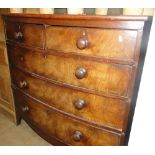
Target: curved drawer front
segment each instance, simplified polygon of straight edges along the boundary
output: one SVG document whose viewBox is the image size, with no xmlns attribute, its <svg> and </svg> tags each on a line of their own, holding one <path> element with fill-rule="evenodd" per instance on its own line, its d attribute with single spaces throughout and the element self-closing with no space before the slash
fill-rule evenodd
<svg viewBox="0 0 155 155">
<path fill-rule="evenodd" d="M 75 115 L 83 118 L 87 120 L 92 121 L 95 123 L 98 123 L 121 130 L 121 131 L 125 128 L 124 126 L 124 122 L 125 122 L 128 115 L 128 103 L 122 101 L 122 100 L 103 97 L 91 94 L 81 92 L 63 87 L 57 86 L 53 84 L 50 84 L 46 82 L 26 74 L 25 74 L 14 68 L 14 70 L 12 67 L 12 79 L 14 84 L 25 92 L 46 103 L 56 108 Z M 20 84 L 24 84 L 24 81 L 26 84 L 25 86 Z"/>
<path fill-rule="evenodd" d="M 72 85 L 86 88 L 101 92 L 108 94 L 112 94 L 116 95 L 127 96 L 127 92 L 130 80 L 132 69 L 132 68 L 127 66 L 121 65 L 117 65 L 105 63 L 100 63 L 89 61 L 78 60 L 71 58 L 60 57 L 52 55 L 48 55 L 44 57 L 43 53 L 29 50 L 23 48 L 19 48 L 15 47 L 17 48 L 8 48 L 9 55 L 10 59 L 10 62 L 21 68 L 38 74 L 54 80 L 63 82 Z"/>
<path fill-rule="evenodd" d="M 104 29 L 84 28 L 76 28 L 66 27 L 49 26 L 46 30 L 46 38 L 47 48 L 50 49 L 58 50 L 66 52 L 74 52 L 88 55 L 105 57 L 109 58 L 126 59 L 134 59 L 134 50 L 136 42 L 137 32 L 138 31 L 128 30 L 118 30 Z"/>
<path fill-rule="evenodd" d="M 43 35 L 44 27 L 42 25 L 30 24 L 23 24 L 19 23 L 7 22 L 6 25 L 6 31 L 7 39 L 17 42 L 25 44 L 29 46 L 37 47 L 42 48 L 43 48 L 44 41 L 43 40 Z"/>
<path fill-rule="evenodd" d="M 66 144 L 73 145 L 120 145 L 121 137 L 119 134 L 115 134 L 104 130 L 102 129 L 96 128 L 75 120 L 67 117 L 54 111 L 35 101 L 28 98 L 20 93 L 19 94 L 16 90 L 15 93 L 15 98 L 18 109 L 23 112 L 23 116 L 27 117 L 38 126 L 40 130 L 44 130 L 47 134 L 52 135 L 53 135 L 57 138 L 64 141 Z"/>
</svg>

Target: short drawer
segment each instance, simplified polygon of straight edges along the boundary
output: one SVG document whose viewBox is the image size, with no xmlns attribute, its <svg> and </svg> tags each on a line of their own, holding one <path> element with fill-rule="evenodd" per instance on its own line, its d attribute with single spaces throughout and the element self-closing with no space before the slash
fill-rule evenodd
<svg viewBox="0 0 155 155">
<path fill-rule="evenodd" d="M 137 32 L 138 31 L 129 30 L 125 30 L 105 29 L 85 28 L 62 27 L 53 26 L 49 26 L 46 30 L 46 44 L 48 49 L 51 49 L 59 51 L 63 51 L 69 53 L 78 53 L 86 55 L 103 57 L 108 58 L 123 59 L 127 60 L 127 59 L 131 60 L 134 59 L 134 50 L 136 42 Z"/>
<path fill-rule="evenodd" d="M 44 38 L 43 34 L 44 28 L 42 25 L 30 24 L 26 24 L 10 22 L 6 22 L 6 35 L 8 40 L 11 40 L 16 42 L 25 44 L 29 46 L 43 48 L 44 41 L 43 40 L 43 36 Z"/>
<path fill-rule="evenodd" d="M 37 125 L 37 128 L 44 131 L 51 136 L 52 135 L 69 145 L 105 145 L 120 145 L 122 139 L 121 134 L 116 134 L 112 132 L 105 130 L 101 128 L 97 128 L 87 124 L 78 121 L 68 117 L 53 110 L 48 108 L 44 105 L 28 98 L 20 93 L 16 91 L 14 92 L 16 105 L 21 112 L 22 110 L 23 116 L 28 118 Z"/>
<path fill-rule="evenodd" d="M 8 48 L 9 58 L 11 63 L 21 68 L 32 72 L 53 80 L 62 82 L 69 85 L 76 86 L 89 89 L 107 94 L 110 94 L 123 96 L 127 96 L 128 86 L 129 86 L 132 69 L 132 67 L 124 65 L 120 65 L 104 63 L 99 63 L 91 61 L 86 61 L 69 57 L 65 57 L 50 55 L 46 55 L 46 57 L 44 57 L 43 53 L 39 52 L 37 52 L 22 48 L 13 48 L 13 45 L 12 48 Z"/>
<path fill-rule="evenodd" d="M 12 80 L 14 84 L 25 92 L 49 105 L 58 109 L 74 115 L 79 117 L 87 121 L 91 121 L 100 125 L 105 125 L 103 126 L 114 128 L 120 131 L 124 131 L 125 129 L 125 124 L 128 114 L 128 108 L 129 104 L 119 99 L 115 99 L 103 97 L 96 95 L 91 94 L 82 92 L 67 88 L 59 86 L 53 84 L 49 84 L 49 83 L 22 72 L 17 69 L 13 68 L 11 69 L 12 79 Z"/>
</svg>

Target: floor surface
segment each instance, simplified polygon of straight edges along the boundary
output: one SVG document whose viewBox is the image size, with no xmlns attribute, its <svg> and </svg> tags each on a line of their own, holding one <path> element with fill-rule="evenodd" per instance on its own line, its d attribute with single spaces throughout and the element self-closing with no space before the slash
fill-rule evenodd
<svg viewBox="0 0 155 155">
<path fill-rule="evenodd" d="M 22 119 L 21 125 L 17 126 L 9 120 L 6 117 L 1 114 L 0 115 L 0 146 L 50 146 L 50 144 L 37 135 Z"/>
</svg>

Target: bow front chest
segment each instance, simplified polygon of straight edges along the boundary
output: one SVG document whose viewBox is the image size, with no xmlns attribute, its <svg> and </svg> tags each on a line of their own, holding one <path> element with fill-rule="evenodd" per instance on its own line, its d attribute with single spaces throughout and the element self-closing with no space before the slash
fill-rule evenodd
<svg viewBox="0 0 155 155">
<path fill-rule="evenodd" d="M 12 87 L 14 94 L 14 98 L 18 123 L 19 123 L 22 117 L 38 134 L 49 142 L 54 145 L 112 145 L 127 145 L 139 86 L 147 45 L 151 23 L 150 17 L 144 16 L 114 16 L 76 15 L 41 15 L 19 14 L 9 14 L 4 16 L 6 35 L 6 41 L 9 60 L 12 83 Z"/>
</svg>

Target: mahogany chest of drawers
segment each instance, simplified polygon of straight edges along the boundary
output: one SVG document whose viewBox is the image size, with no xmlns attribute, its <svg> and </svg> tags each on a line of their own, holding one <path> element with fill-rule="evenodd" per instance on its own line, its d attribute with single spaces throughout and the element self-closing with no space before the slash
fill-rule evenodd
<svg viewBox="0 0 155 155">
<path fill-rule="evenodd" d="M 38 134 L 49 142 L 54 145 L 127 145 L 138 91 L 149 35 L 151 23 L 150 17 L 143 16 L 111 16 L 65 15 L 48 15 L 10 14 L 4 16 L 6 32 L 6 40 L 9 59 L 16 111 L 18 122 L 23 118 Z"/>
</svg>

